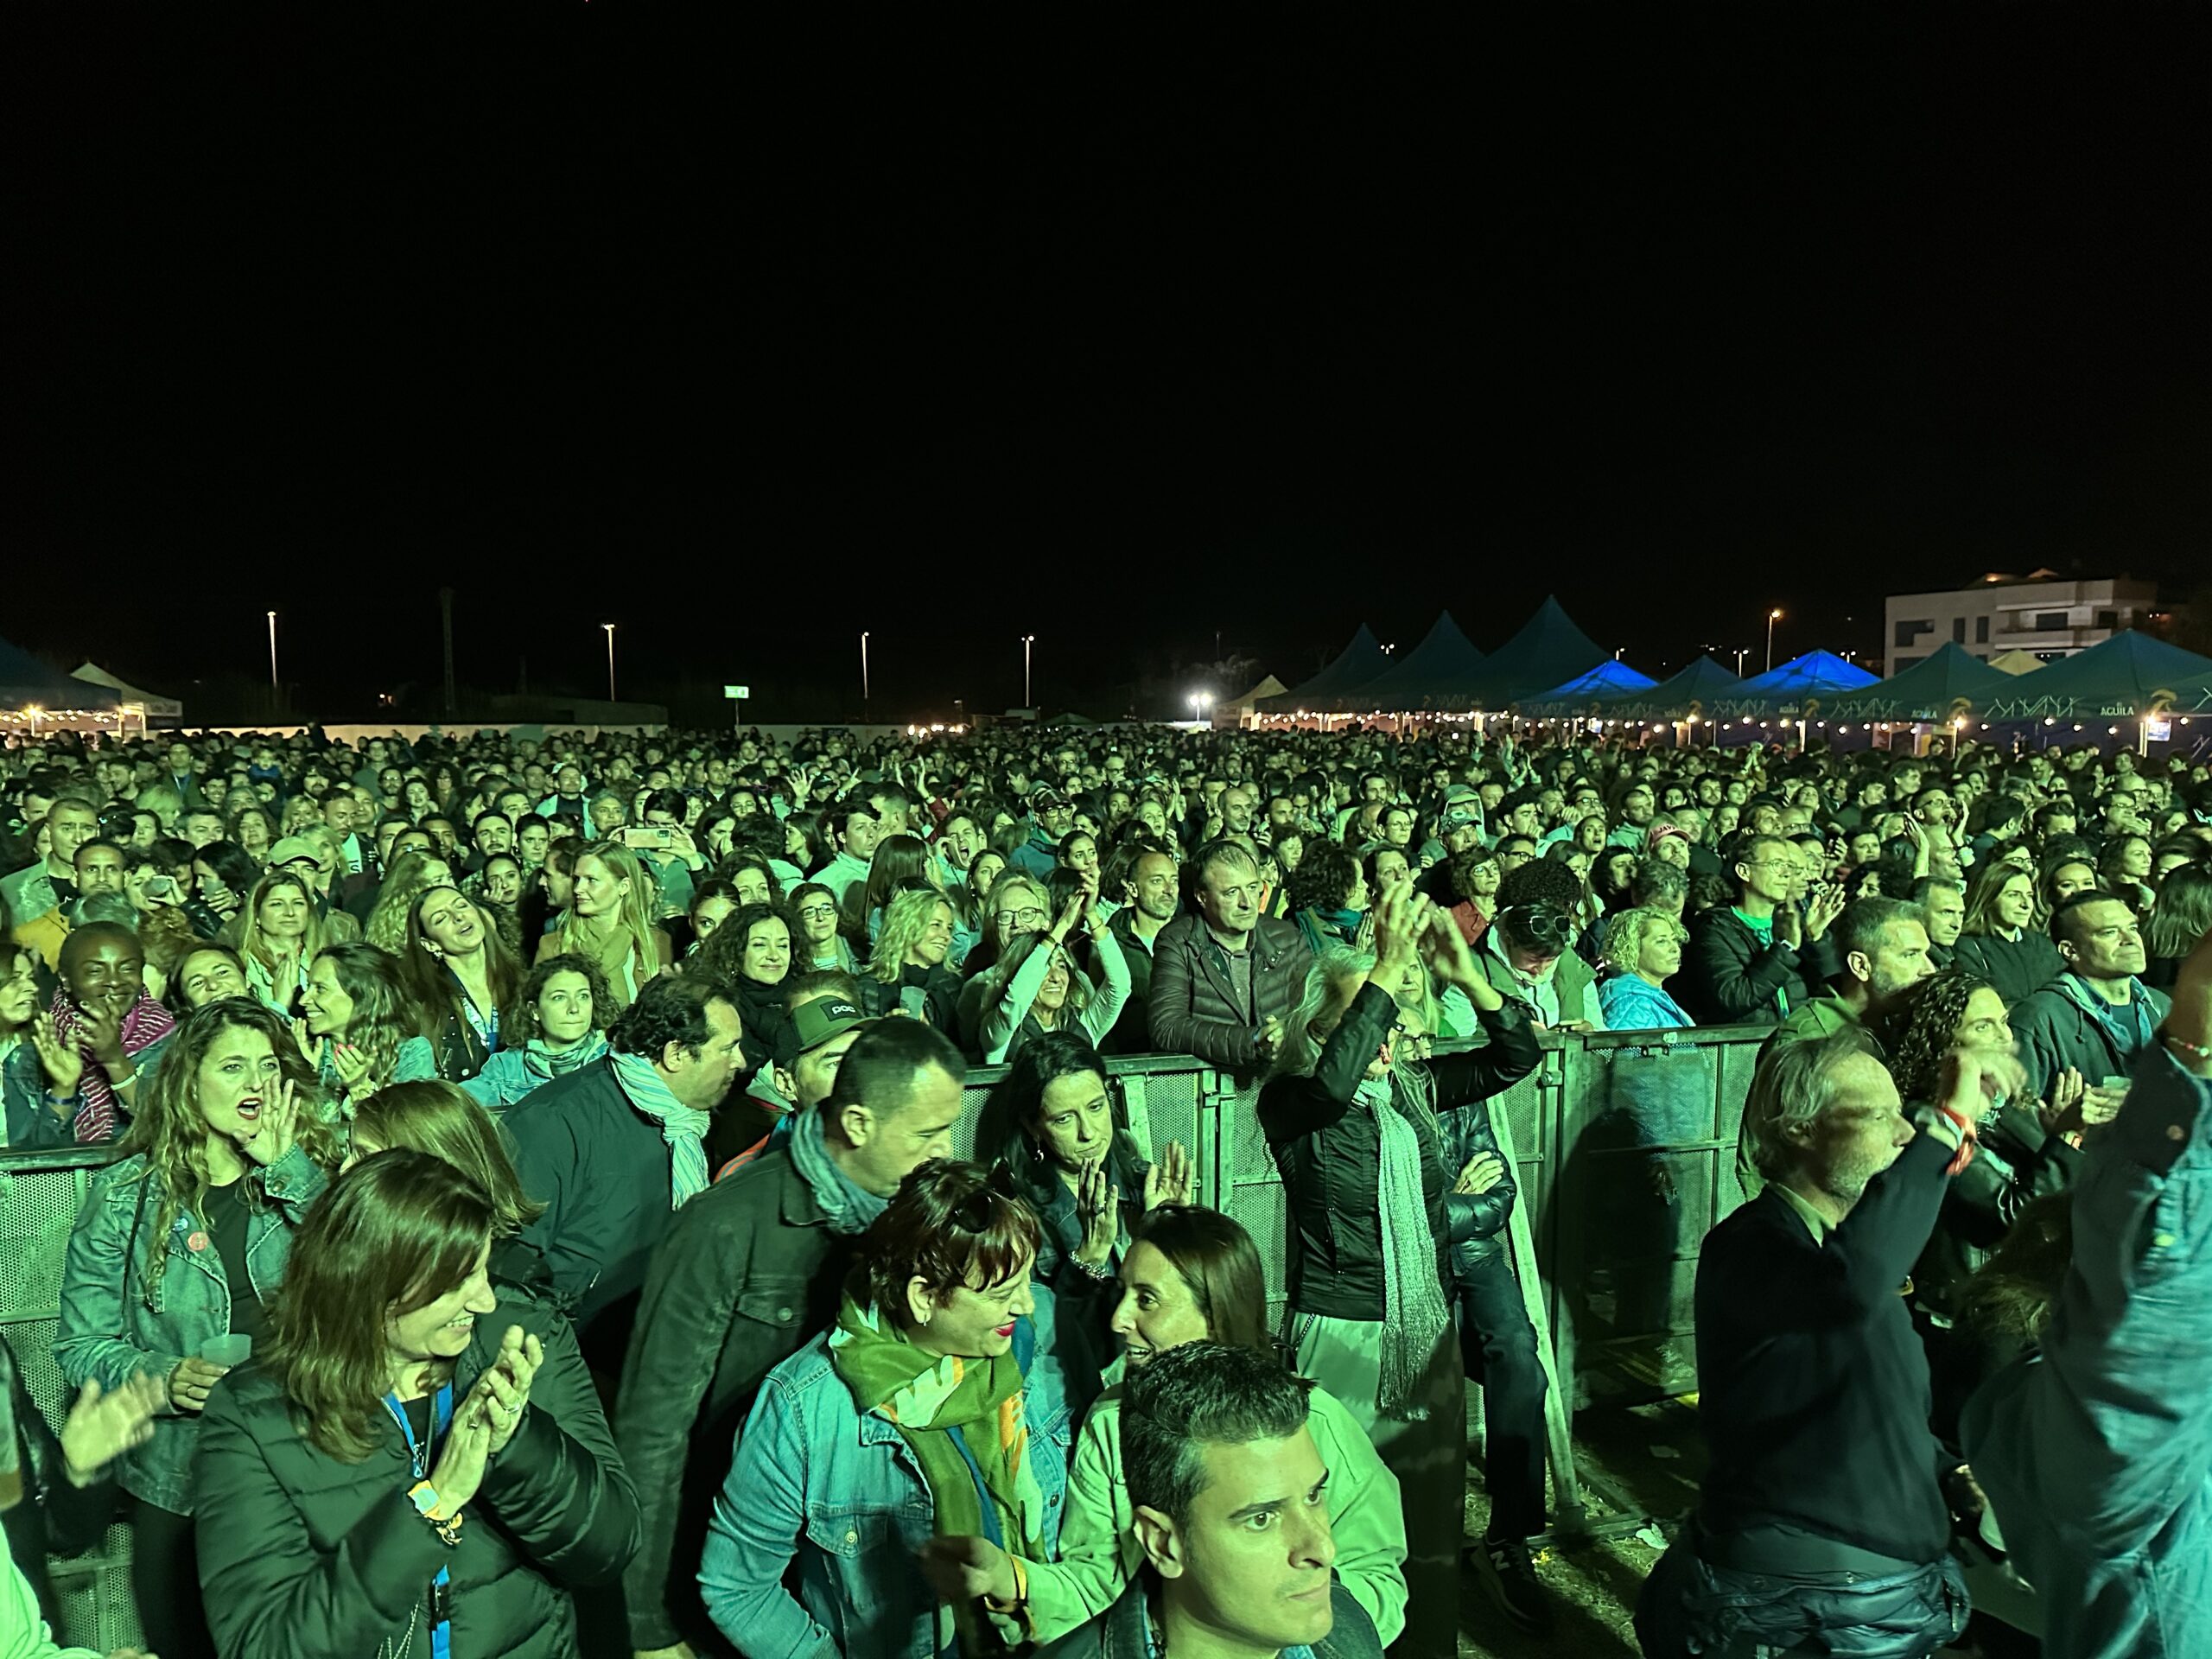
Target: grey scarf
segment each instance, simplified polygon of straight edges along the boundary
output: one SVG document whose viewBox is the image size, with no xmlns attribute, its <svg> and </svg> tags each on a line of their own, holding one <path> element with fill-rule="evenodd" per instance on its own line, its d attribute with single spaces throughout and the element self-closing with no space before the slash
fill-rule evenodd
<svg viewBox="0 0 2212 1659">
<path fill-rule="evenodd" d="M 1437 1268 L 1436 1246 L 1427 1209 L 1419 1138 L 1414 1128 L 1392 1103 L 1394 1082 L 1389 1076 L 1361 1082 L 1354 1100 L 1371 1114 L 1378 1128 L 1377 1200 L 1385 1279 L 1385 1301 L 1378 1408 L 1382 1415 L 1414 1421 L 1427 1414 L 1415 1397 L 1436 1345 L 1444 1335 L 1450 1318 Z"/>
<path fill-rule="evenodd" d="M 836 1232 L 848 1236 L 864 1233 L 887 1206 L 888 1200 L 869 1192 L 852 1181 L 838 1166 L 827 1146 L 823 1108 L 820 1104 L 795 1113 L 788 1141 L 793 1163 L 813 1192 Z"/>
</svg>

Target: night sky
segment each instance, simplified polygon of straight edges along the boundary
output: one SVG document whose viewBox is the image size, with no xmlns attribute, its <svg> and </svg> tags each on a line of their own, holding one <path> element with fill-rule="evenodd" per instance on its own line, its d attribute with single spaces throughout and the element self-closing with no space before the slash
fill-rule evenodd
<svg viewBox="0 0 2212 1659">
<path fill-rule="evenodd" d="M 288 679 L 334 718 L 399 682 L 438 678 L 437 588 L 454 588 L 460 679 L 489 689 L 604 689 L 603 620 L 619 624 L 626 695 L 747 680 L 760 697 L 857 686 L 857 633 L 868 629 L 878 715 L 1019 701 L 1021 632 L 1036 633 L 1039 699 L 1062 707 L 1237 649 L 1294 684 L 1363 620 L 1408 647 L 1443 605 L 1488 649 L 1553 589 L 1598 639 L 1659 674 L 1707 645 L 1756 646 L 1767 606 L 1789 609 L 1777 645 L 1878 652 L 1881 595 L 2039 566 L 2196 582 L 2212 505 L 2212 333 L 2204 318 L 2207 32 L 2201 12 L 2010 8 L 1460 9 L 1427 20 L 1268 10 L 1201 29 L 1190 13 L 842 11 L 803 35 L 758 9 L 553 3 L 512 8 L 120 8 L 25 0 L 0 25 L 10 245 L 0 266 L 10 586 L 0 632 L 55 659 L 90 654 L 156 687 L 266 672 L 265 609 L 281 611 Z"/>
</svg>

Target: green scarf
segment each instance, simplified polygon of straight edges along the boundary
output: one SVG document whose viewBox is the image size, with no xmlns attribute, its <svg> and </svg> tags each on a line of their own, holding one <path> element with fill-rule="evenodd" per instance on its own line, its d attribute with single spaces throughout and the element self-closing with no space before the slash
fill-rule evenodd
<svg viewBox="0 0 2212 1659">
<path fill-rule="evenodd" d="M 1021 1370 L 1013 1353 L 992 1358 L 935 1357 L 912 1343 L 895 1323 L 845 1295 L 828 1344 L 833 1364 L 862 1412 L 880 1415 L 898 1427 L 919 1465 L 932 1501 L 938 1536 L 991 1536 L 1010 1553 L 1033 1560 L 1039 1556 L 1045 1498 L 1031 1466 Z M 994 1513 L 985 1516 L 986 1497 Z"/>
</svg>

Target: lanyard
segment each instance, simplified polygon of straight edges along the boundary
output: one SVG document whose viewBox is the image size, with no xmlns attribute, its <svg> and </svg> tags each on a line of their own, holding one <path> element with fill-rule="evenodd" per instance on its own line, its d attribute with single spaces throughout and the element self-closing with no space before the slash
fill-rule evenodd
<svg viewBox="0 0 2212 1659">
<path fill-rule="evenodd" d="M 455 973 L 454 978 L 461 993 L 461 1009 L 464 1018 L 488 1053 L 499 1051 L 499 1014 L 498 1007 L 494 1006 L 487 1015 L 480 1014 L 474 999 L 466 984 Z"/>
<path fill-rule="evenodd" d="M 427 1443 L 418 1444 L 404 1408 L 395 1394 L 387 1394 L 383 1400 L 406 1440 L 413 1480 L 426 1478 L 430 1456 L 449 1426 L 453 1416 L 453 1383 L 449 1381 L 440 1387 L 435 1399 L 431 1432 Z M 442 1565 L 433 1582 L 430 1600 L 432 1620 L 430 1630 L 433 1659 L 450 1659 L 450 1611 L 449 1570 Z"/>
</svg>

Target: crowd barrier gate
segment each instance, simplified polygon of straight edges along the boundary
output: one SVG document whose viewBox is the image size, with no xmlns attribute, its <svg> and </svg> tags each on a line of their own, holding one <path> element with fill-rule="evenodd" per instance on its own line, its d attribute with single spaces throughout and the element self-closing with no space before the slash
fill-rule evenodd
<svg viewBox="0 0 2212 1659">
<path fill-rule="evenodd" d="M 1554 1368 L 1553 1459 L 1560 1509 L 1572 1510 L 1577 1482 L 1566 1430 L 1569 1406 L 1657 1398 L 1694 1388 L 1691 1290 L 1702 1235 L 1742 1198 L 1733 1173 L 1738 1127 L 1758 1045 L 1770 1033 L 1759 1027 L 1619 1034 L 1543 1033 L 1539 1070 L 1487 1104 L 1514 1165 L 1519 1194 L 1513 1250 L 1533 1318 Z M 1256 1088 L 1188 1056 L 1144 1055 L 1108 1061 L 1118 1120 L 1141 1154 L 1177 1140 L 1191 1153 L 1198 1201 L 1224 1210 L 1252 1233 L 1267 1270 L 1272 1319 L 1281 1315 L 1286 1219 L 1281 1186 L 1256 1115 Z M 111 1152 L 65 1150 L 0 1156 L 0 1325 L 36 1402 L 58 1424 L 63 1389 L 52 1352 L 67 1239 L 89 1182 Z M 118 1523 L 93 1552 L 55 1563 L 64 1640 L 105 1652 L 139 1640 L 129 1590 L 129 1529 Z M 957 1148 L 967 1154 L 981 1103 L 1007 1068 L 988 1065 L 968 1072 Z"/>
</svg>

